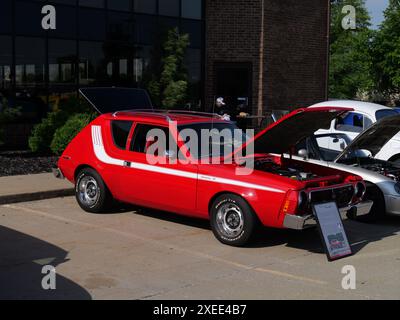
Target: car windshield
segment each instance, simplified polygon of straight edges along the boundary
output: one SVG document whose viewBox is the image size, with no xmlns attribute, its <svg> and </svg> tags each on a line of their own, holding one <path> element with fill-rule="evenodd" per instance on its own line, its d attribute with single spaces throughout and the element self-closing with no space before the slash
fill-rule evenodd
<svg viewBox="0 0 400 320">
<path fill-rule="evenodd" d="M 378 110 L 375 115 L 377 120 L 378 121 L 384 118 L 391 116 L 396 116 L 398 113 L 395 111 L 394 110 L 382 109 L 383 110 Z"/>
<path fill-rule="evenodd" d="M 208 123 L 201 123 L 182 125 L 178 127 L 179 133 L 184 142 L 189 149 L 192 156 L 197 159 L 211 157 L 217 157 L 226 156 L 230 154 L 244 143 L 249 140 L 248 136 L 232 122 L 223 123 L 219 122 L 216 123 L 210 122 Z"/>
</svg>

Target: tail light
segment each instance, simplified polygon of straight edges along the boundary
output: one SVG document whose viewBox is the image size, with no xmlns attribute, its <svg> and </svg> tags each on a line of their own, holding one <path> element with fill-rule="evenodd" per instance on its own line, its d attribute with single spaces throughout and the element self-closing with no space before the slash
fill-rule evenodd
<svg viewBox="0 0 400 320">
<path fill-rule="evenodd" d="M 286 195 L 286 197 L 282 207 L 281 212 L 283 215 L 288 214 L 300 214 L 305 213 L 308 207 L 308 194 L 304 191 L 289 191 Z"/>
</svg>

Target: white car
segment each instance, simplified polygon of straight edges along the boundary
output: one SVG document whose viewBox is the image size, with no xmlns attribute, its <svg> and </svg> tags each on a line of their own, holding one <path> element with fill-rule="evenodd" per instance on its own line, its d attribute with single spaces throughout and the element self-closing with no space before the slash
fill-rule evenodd
<svg viewBox="0 0 400 320">
<path fill-rule="evenodd" d="M 329 150 L 341 151 L 362 132 L 370 127 L 375 123 L 387 117 L 398 115 L 396 111 L 391 108 L 377 104 L 358 101 L 346 100 L 336 100 L 332 101 L 328 101 L 316 104 L 309 108 L 326 106 L 335 107 L 352 108 L 354 111 L 348 113 L 343 117 L 332 121 L 329 128 L 322 128 L 315 133 L 320 136 L 318 143 L 321 146 Z M 381 149 L 379 153 L 375 155 L 375 158 L 400 163 L 400 135 L 395 135 L 392 140 Z M 336 136 L 331 136 L 330 134 L 338 134 L 342 137 L 338 139 Z"/>
<path fill-rule="evenodd" d="M 374 204 L 369 214 L 358 220 L 367 221 L 374 221 L 381 217 L 386 213 L 392 215 L 400 215 L 400 165 L 395 163 L 374 158 L 385 147 L 400 130 L 400 115 L 383 119 L 372 126 L 361 134 L 342 152 L 327 149 L 322 145 L 320 145 L 321 137 L 329 137 L 332 139 L 348 141 L 346 135 L 342 133 L 336 133 L 319 135 L 317 134 L 298 143 L 296 147 L 297 155 L 292 157 L 296 159 L 352 173 L 362 177 L 367 183 L 367 199 L 373 200 Z"/>
</svg>

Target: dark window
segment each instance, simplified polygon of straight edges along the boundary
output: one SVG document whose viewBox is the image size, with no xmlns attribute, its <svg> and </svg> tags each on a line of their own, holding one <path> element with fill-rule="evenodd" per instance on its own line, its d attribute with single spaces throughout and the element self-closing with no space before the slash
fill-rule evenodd
<svg viewBox="0 0 400 320">
<path fill-rule="evenodd" d="M 199 48 L 202 46 L 202 22 L 200 21 L 188 20 L 183 20 L 182 23 L 182 28 L 181 32 L 189 34 L 190 47 Z"/>
<path fill-rule="evenodd" d="M 149 134 L 153 129 L 157 130 L 161 130 L 165 135 L 160 135 L 160 131 L 155 136 L 164 136 L 166 139 L 165 143 L 165 147 L 168 148 L 169 144 L 168 137 L 169 139 L 169 129 L 165 127 L 156 126 L 150 125 L 138 124 L 135 129 L 135 132 L 132 141 L 130 149 L 132 152 L 146 153 L 147 150 L 151 143 L 155 141 L 154 137 Z"/>
<path fill-rule="evenodd" d="M 157 9 L 157 5 L 156 0 L 134 0 L 134 8 L 135 12 L 141 13 L 156 14 Z"/>
<path fill-rule="evenodd" d="M 3 89 L 9 89 L 11 86 L 11 78 L 12 48 L 12 44 L 11 37 L 7 36 L 0 36 L 0 44 L 1 42 L 0 51 L 0 90 Z"/>
<path fill-rule="evenodd" d="M 125 13 L 111 12 L 108 16 L 108 25 L 107 38 L 114 41 L 117 40 L 128 41 L 132 39 L 133 35 L 133 17 L 129 14 Z"/>
<path fill-rule="evenodd" d="M 104 8 L 104 0 L 79 0 L 79 5 L 82 6 L 98 8 Z"/>
<path fill-rule="evenodd" d="M 106 28 L 106 15 L 104 10 L 86 9 L 79 9 L 79 20 L 80 24 L 79 31 L 81 39 L 94 40 L 102 40 L 105 38 Z"/>
<path fill-rule="evenodd" d="M 54 3 L 58 3 L 70 5 L 75 6 L 76 4 L 76 0 L 52 0 L 49 2 Z M 58 10 L 58 6 L 57 9 Z M 57 12 L 58 15 L 58 11 Z"/>
<path fill-rule="evenodd" d="M 202 0 L 181 0 L 182 2 L 182 17 L 192 19 L 201 19 L 202 17 Z"/>
<path fill-rule="evenodd" d="M 1 0 L 0 3 L 0 33 L 11 33 L 12 25 L 12 0 Z"/>
<path fill-rule="evenodd" d="M 79 61 L 79 73 L 80 77 L 79 80 L 81 86 L 95 84 L 99 84 L 103 83 L 105 79 L 109 76 L 107 72 L 108 72 L 102 42 L 97 42 L 81 41 L 79 44 L 79 52 L 80 56 Z"/>
<path fill-rule="evenodd" d="M 134 40 L 136 43 L 145 44 L 153 44 L 156 38 L 157 32 L 157 17 L 153 16 L 141 15 L 135 15 Z"/>
<path fill-rule="evenodd" d="M 67 40 L 49 39 L 49 82 L 55 85 L 72 84 L 75 80 L 75 76 L 77 56 L 76 52 L 77 50 L 77 46 L 76 41 L 72 40 Z"/>
<path fill-rule="evenodd" d="M 384 109 L 382 110 L 378 110 L 376 113 L 376 117 L 377 121 L 378 121 L 386 117 L 392 116 L 396 116 L 397 114 L 397 112 L 393 110 L 390 110 Z"/>
<path fill-rule="evenodd" d="M 364 127 L 364 122 L 365 118 L 366 117 L 361 114 L 353 112 L 349 112 L 346 116 L 338 118 L 338 119 L 335 126 L 336 130 L 348 132 L 362 132 Z"/>
<path fill-rule="evenodd" d="M 44 35 L 45 31 L 42 27 L 41 23 L 43 16 L 41 13 L 42 8 L 44 4 L 24 2 L 20 1 L 16 1 L 15 6 L 15 19 L 16 17 L 15 25 L 16 33 L 20 35 Z"/>
<path fill-rule="evenodd" d="M 49 35 L 53 37 L 76 38 L 76 27 L 77 23 L 76 12 L 76 8 L 65 6 L 56 6 L 57 18 L 56 23 L 57 29 L 49 31 Z"/>
<path fill-rule="evenodd" d="M 133 123 L 132 121 L 112 121 L 112 133 L 114 144 L 120 149 L 126 150 L 126 145 L 130 130 L 131 130 Z"/>
<path fill-rule="evenodd" d="M 159 14 L 162 15 L 168 16 L 179 17 L 180 10 L 179 5 L 179 0 L 159 0 Z"/>
<path fill-rule="evenodd" d="M 45 50 L 45 39 L 39 38 L 17 37 L 16 40 L 16 68 L 15 73 L 17 86 L 34 87 L 42 85 L 45 83 L 45 59 L 46 55 Z"/>
<path fill-rule="evenodd" d="M 130 11 L 131 5 L 130 0 L 108 0 L 108 9 L 114 10 L 125 11 Z"/>
</svg>

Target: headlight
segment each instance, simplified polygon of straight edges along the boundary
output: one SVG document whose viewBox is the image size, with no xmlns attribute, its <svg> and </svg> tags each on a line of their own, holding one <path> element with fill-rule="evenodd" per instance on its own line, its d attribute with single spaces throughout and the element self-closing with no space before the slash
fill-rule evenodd
<svg viewBox="0 0 400 320">
<path fill-rule="evenodd" d="M 397 182 L 394 186 L 395 191 L 399 194 L 400 194 L 400 182 Z"/>
<path fill-rule="evenodd" d="M 355 186 L 354 193 L 357 198 L 362 198 L 364 195 L 366 191 L 366 188 L 364 184 L 360 182 L 358 182 Z"/>
</svg>

